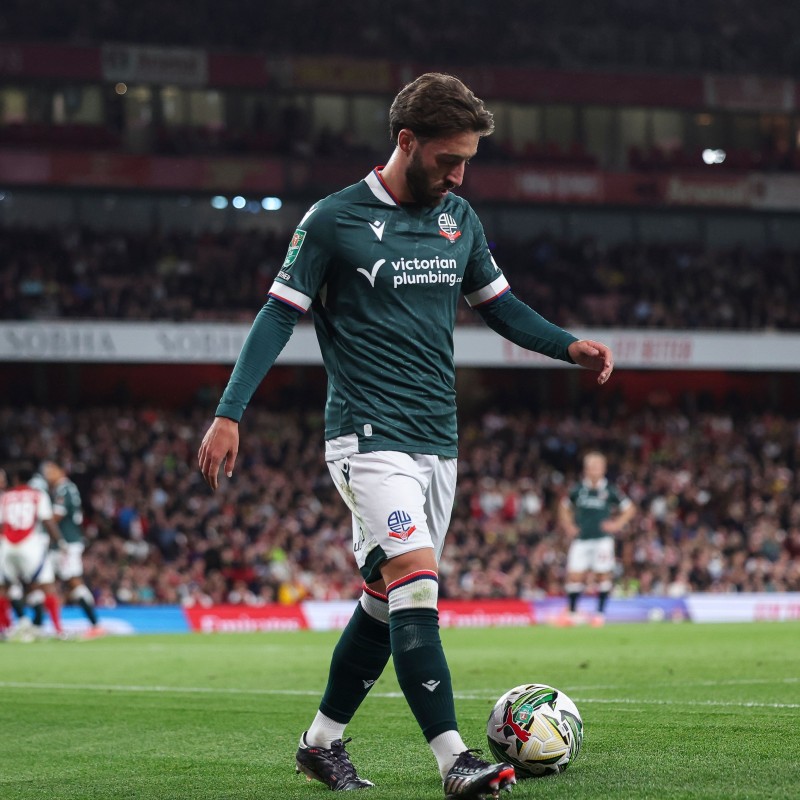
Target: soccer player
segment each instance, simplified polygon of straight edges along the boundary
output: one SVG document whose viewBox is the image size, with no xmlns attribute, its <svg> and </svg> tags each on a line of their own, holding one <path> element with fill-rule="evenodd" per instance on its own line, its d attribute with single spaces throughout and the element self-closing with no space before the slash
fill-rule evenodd
<svg viewBox="0 0 800 800">
<path fill-rule="evenodd" d="M 592 625 L 599 626 L 603 625 L 606 603 L 613 586 L 615 535 L 621 531 L 635 515 L 636 509 L 631 500 L 607 481 L 607 459 L 601 452 L 593 451 L 585 455 L 583 461 L 583 478 L 562 501 L 559 507 L 559 517 L 563 530 L 573 538 L 568 551 L 566 590 L 570 609 L 562 620 L 563 624 L 573 624 L 578 621 L 577 606 L 589 575 L 594 574 L 598 589 L 597 613 L 592 617 Z"/>
<path fill-rule="evenodd" d="M 21 583 L 27 591 L 26 602 L 34 611 L 33 625 L 35 629 L 42 630 L 44 607 L 48 610 L 56 632 L 62 634 L 58 599 L 54 591 L 54 575 L 49 553 L 50 540 L 59 545 L 62 541 L 58 528 L 53 519 L 52 504 L 47 494 L 27 485 L 33 473 L 32 466 L 21 462 L 9 470 L 9 488 L 0 498 L 0 572 L 7 584 Z"/>
<path fill-rule="evenodd" d="M 6 583 L 2 571 L 2 563 L 0 560 L 0 638 L 4 637 L 6 633 L 11 627 L 11 605 L 7 594 Z M 7 474 L 4 469 L 0 468 L 0 498 L 8 486 Z"/>
<path fill-rule="evenodd" d="M 453 337 L 457 305 L 462 296 L 496 332 L 523 347 L 598 371 L 603 385 L 613 370 L 612 354 L 605 345 L 575 337 L 543 319 L 514 295 L 489 250 L 480 220 L 467 202 L 454 194 L 482 137 L 493 132 L 493 116 L 458 78 L 429 72 L 402 88 L 388 113 L 394 150 L 385 166 L 375 168 L 363 180 L 312 205 L 300 222 L 265 304 L 254 322 L 199 452 L 200 469 L 212 489 L 217 488 L 220 465 L 231 478 L 238 449 L 238 423 L 252 395 L 289 338 L 299 316 L 311 309 L 328 379 L 325 456 L 330 473 L 353 518 L 353 553 L 365 582 L 360 600 L 333 653 L 328 680 L 317 715 L 301 738 L 296 757 L 296 769 L 338 791 L 374 785 L 358 775 L 345 748 L 344 730 L 391 657 L 403 694 L 435 756 L 447 798 L 478 797 L 512 787 L 515 772 L 508 763 L 491 764 L 475 756 L 462 739 L 457 726 L 451 678 L 440 638 L 438 615 L 438 565 L 454 501 L 457 446 Z"/>
<path fill-rule="evenodd" d="M 42 473 L 49 487 L 53 504 L 53 512 L 65 545 L 53 550 L 54 570 L 57 577 L 66 583 L 68 599 L 78 604 L 90 623 L 89 636 L 96 636 L 101 634 L 93 595 L 84 582 L 82 556 L 84 550 L 82 501 L 78 488 L 68 476 L 64 468 L 52 460 L 46 460 L 42 466 Z"/>
</svg>

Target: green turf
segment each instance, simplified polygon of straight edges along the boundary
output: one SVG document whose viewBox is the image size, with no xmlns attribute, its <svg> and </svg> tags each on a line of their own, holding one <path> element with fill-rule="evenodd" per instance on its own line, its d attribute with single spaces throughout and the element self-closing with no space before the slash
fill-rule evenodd
<svg viewBox="0 0 800 800">
<path fill-rule="evenodd" d="M 5 800 L 117 800 L 326 798 L 328 789 L 294 774 L 293 757 L 299 735 L 316 710 L 336 634 L 272 633 L 109 638 L 86 642 L 0 643 L 0 799 Z M 483 746 L 485 720 L 496 697 L 517 683 L 545 682 L 566 690 L 581 710 L 587 730 L 578 761 L 563 775 L 520 783 L 513 798 L 720 798 L 800 798 L 800 623 L 702 625 L 666 624 L 567 629 L 544 628 L 444 631 L 444 638 L 455 686 L 462 734 L 470 746 Z M 373 800 L 443 798 L 434 761 L 399 693 L 393 673 L 389 668 L 347 731 L 355 738 L 348 747 L 360 771 L 378 785 L 365 795 Z"/>
</svg>

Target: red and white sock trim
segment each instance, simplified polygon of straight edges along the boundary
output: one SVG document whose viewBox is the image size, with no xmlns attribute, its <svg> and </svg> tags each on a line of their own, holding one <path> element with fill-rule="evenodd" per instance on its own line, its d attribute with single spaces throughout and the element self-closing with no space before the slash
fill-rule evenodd
<svg viewBox="0 0 800 800">
<path fill-rule="evenodd" d="M 390 593 L 401 586 L 423 579 L 432 579 L 438 583 L 438 576 L 436 572 L 432 570 L 418 570 L 398 579 L 387 586 L 387 595 L 390 595 Z"/>
<path fill-rule="evenodd" d="M 426 608 L 436 609 L 438 605 L 438 577 L 435 571 L 429 570 L 421 570 L 409 574 L 391 583 L 387 588 L 390 614 L 402 610 Z"/>
<path fill-rule="evenodd" d="M 388 597 L 370 588 L 364 582 L 363 591 L 359 601 L 362 608 L 369 616 L 381 622 L 388 624 L 389 618 L 389 610 Z"/>
</svg>

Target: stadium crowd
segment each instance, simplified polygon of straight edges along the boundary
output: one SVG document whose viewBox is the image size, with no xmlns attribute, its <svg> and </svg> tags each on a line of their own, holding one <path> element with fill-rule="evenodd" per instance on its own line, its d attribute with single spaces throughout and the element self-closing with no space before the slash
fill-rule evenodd
<svg viewBox="0 0 800 800">
<path fill-rule="evenodd" d="M 556 504 L 579 474 L 581 452 L 593 446 L 608 454 L 611 476 L 637 505 L 638 514 L 618 540 L 617 594 L 682 596 L 688 592 L 800 591 L 800 419 L 779 414 L 653 410 L 630 413 L 586 409 L 583 413 L 490 411 L 481 418 L 462 420 L 457 499 L 441 569 L 443 595 L 452 598 L 516 597 L 529 599 L 562 594 L 567 542 L 556 523 Z M 127 604 L 291 603 L 304 598 L 327 599 L 358 597 L 360 581 L 350 555 L 351 519 L 333 487 L 322 459 L 322 418 L 318 415 L 298 412 L 274 413 L 254 406 L 245 417 L 236 474 L 213 495 L 204 483 L 195 462 L 208 411 L 178 412 L 128 407 L 47 410 L 0 408 L 0 461 L 54 456 L 63 462 L 83 494 L 88 547 L 84 557 L 86 580 L 101 608 Z"/>
<path fill-rule="evenodd" d="M 65 230 L 7 229 L 0 241 L 0 319 L 38 319 L 213 320 L 250 322 L 263 301 L 285 253 L 290 236 L 252 231 L 206 232 L 196 235 L 149 232 L 138 234 L 70 228 Z M 591 237 L 569 242 L 544 235 L 533 240 L 497 245 L 495 255 L 516 293 L 544 316 L 565 327 L 580 326 L 679 329 L 800 330 L 800 308 L 790 300 L 800 294 L 800 250 L 735 247 L 713 249 L 697 244 L 625 244 L 604 247 Z M 465 304 L 460 309 L 460 323 L 478 323 Z"/>
<path fill-rule="evenodd" d="M 450 3 L 427 0 L 340 0 L 336 4 L 299 0 L 287 5 L 238 0 L 235 13 L 215 0 L 195 0 L 190 4 L 141 0 L 134 5 L 115 0 L 87 0 L 70 8 L 70 14 L 52 14 L 48 0 L 6 0 L 0 22 L 0 39 L 23 41 L 43 40 L 85 44 L 115 42 L 261 51 L 273 58 L 290 55 L 321 55 L 357 52 L 367 57 L 438 61 L 445 64 L 462 64 L 474 53 L 480 53 L 485 63 L 528 65 L 562 68 L 613 68 L 686 69 L 794 74 L 800 64 L 800 48 L 794 33 L 800 26 L 800 9 L 794 0 L 771 0 L 768 13 L 748 0 L 617 0 L 562 2 L 558 0 L 540 0 L 533 6 L 526 0 L 496 0 L 492 3 L 467 3 L 454 8 Z"/>
</svg>

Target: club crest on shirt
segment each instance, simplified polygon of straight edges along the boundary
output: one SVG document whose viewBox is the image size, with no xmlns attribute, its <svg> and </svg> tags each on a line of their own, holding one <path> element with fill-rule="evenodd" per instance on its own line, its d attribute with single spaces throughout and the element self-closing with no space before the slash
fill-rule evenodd
<svg viewBox="0 0 800 800">
<path fill-rule="evenodd" d="M 295 261 L 303 244 L 307 231 L 297 228 L 293 235 L 284 261 L 282 265 L 283 270 L 290 267 Z"/>
<path fill-rule="evenodd" d="M 461 232 L 458 230 L 458 226 L 453 216 L 446 213 L 441 213 L 438 218 L 439 233 L 450 241 L 449 242 L 453 243 L 461 236 Z"/>
</svg>

